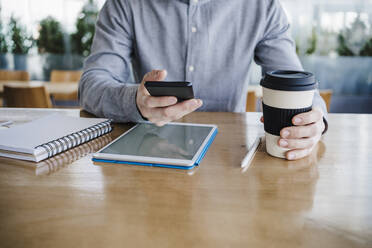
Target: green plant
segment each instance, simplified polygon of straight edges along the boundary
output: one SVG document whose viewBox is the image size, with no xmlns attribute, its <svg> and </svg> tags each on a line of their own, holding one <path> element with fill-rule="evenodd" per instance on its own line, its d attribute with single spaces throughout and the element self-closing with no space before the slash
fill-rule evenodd
<svg viewBox="0 0 372 248">
<path fill-rule="evenodd" d="M 9 48 L 6 34 L 3 29 L 3 24 L 1 20 L 1 14 L 0 17 L 0 54 L 3 54 L 8 52 L 8 48 Z M 0 7 L 0 14 L 1 12 L 1 5 Z"/>
<path fill-rule="evenodd" d="M 96 4 L 94 0 L 89 0 L 84 6 L 82 11 L 79 16 L 76 25 L 76 29 L 77 29 L 75 33 L 71 35 L 71 42 L 72 52 L 80 55 L 87 56 L 89 55 L 91 46 L 93 39 L 95 31 L 95 24 L 98 14 L 98 9 Z"/>
<path fill-rule="evenodd" d="M 8 52 L 8 43 L 6 37 L 6 36 L 3 32 L 2 22 L 1 24 L 0 22 L 0 54 L 3 54 Z"/>
<path fill-rule="evenodd" d="M 314 53 L 315 53 L 317 46 L 317 35 L 315 27 L 313 27 L 312 31 L 312 35 L 309 40 L 310 44 L 310 47 L 306 50 L 306 54 L 309 55 L 313 54 Z"/>
<path fill-rule="evenodd" d="M 34 44 L 34 41 L 32 37 L 27 34 L 25 27 L 19 24 L 19 20 L 17 19 L 13 16 L 12 15 L 10 21 L 9 25 L 11 38 L 12 42 L 11 49 L 12 53 L 17 54 L 27 54 Z"/>
<path fill-rule="evenodd" d="M 295 50 L 297 55 L 300 55 L 300 46 L 299 45 L 300 43 L 298 35 L 295 39 Z"/>
<path fill-rule="evenodd" d="M 363 47 L 360 52 L 360 56 L 372 56 L 372 38 L 370 38 Z"/>
<path fill-rule="evenodd" d="M 340 56 L 354 56 L 354 54 L 348 46 L 347 46 L 344 35 L 341 32 L 338 36 L 338 44 L 337 51 Z"/>
<path fill-rule="evenodd" d="M 60 23 L 52 17 L 48 17 L 40 21 L 39 33 L 39 37 L 36 41 L 38 48 L 39 53 L 46 53 L 61 54 L 65 53 L 64 36 Z"/>
</svg>

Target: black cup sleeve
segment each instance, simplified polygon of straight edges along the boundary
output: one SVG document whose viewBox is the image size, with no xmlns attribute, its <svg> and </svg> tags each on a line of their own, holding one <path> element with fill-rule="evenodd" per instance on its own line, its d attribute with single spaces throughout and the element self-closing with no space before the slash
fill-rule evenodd
<svg viewBox="0 0 372 248">
<path fill-rule="evenodd" d="M 283 128 L 291 126 L 295 126 L 292 123 L 292 118 L 296 115 L 303 113 L 308 112 L 312 110 L 312 106 L 306 108 L 294 109 L 287 109 L 277 108 L 266 105 L 263 102 L 264 126 L 265 132 L 269 133 L 276 136 L 280 136 L 280 132 Z"/>
</svg>

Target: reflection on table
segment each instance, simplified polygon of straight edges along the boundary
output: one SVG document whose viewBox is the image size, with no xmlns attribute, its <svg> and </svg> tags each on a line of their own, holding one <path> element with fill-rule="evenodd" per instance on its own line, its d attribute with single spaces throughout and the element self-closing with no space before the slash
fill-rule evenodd
<svg viewBox="0 0 372 248">
<path fill-rule="evenodd" d="M 110 133 L 88 142 L 66 151 L 60 154 L 45 160 L 41 161 L 37 163 L 33 162 L 0 157 L 0 163 L 7 164 L 14 166 L 19 166 L 25 169 L 25 170 L 34 171 L 36 176 L 47 175 L 57 172 L 70 165 L 74 162 L 97 151 L 112 141 Z"/>
</svg>

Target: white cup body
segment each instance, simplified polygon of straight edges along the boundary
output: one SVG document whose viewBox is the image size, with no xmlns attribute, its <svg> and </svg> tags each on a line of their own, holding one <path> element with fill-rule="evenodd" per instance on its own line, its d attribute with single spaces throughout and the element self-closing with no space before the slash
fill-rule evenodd
<svg viewBox="0 0 372 248">
<path fill-rule="evenodd" d="M 271 107 L 283 109 L 299 109 L 308 108 L 312 106 L 313 99 L 315 90 L 301 91 L 288 91 L 276 90 L 270 89 L 263 87 L 263 103 Z M 266 149 L 268 153 L 273 156 L 281 158 L 285 158 L 285 153 L 290 149 L 282 148 L 278 144 L 280 137 L 279 135 L 275 135 L 265 132 L 266 140 Z"/>
</svg>

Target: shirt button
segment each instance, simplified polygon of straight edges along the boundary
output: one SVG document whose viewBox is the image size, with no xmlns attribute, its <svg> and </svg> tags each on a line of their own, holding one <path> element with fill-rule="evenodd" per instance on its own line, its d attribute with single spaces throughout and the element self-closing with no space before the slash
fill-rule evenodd
<svg viewBox="0 0 372 248">
<path fill-rule="evenodd" d="M 191 29 L 192 33 L 193 33 L 197 32 L 197 28 L 196 27 L 192 27 Z"/>
<path fill-rule="evenodd" d="M 195 66 L 189 66 L 189 71 L 192 72 L 193 72 L 195 68 L 193 67 Z"/>
</svg>

